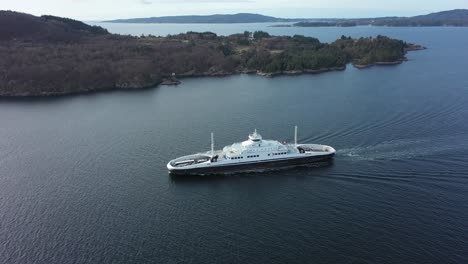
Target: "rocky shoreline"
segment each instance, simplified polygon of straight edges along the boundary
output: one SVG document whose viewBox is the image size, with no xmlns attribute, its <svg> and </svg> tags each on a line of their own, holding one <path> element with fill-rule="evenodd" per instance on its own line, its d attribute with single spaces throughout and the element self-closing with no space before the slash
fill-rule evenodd
<svg viewBox="0 0 468 264">
<path fill-rule="evenodd" d="M 364 69 L 369 68 L 375 66 L 385 66 L 398 65 L 408 60 L 406 56 L 398 60 L 392 61 L 378 61 L 373 63 L 367 64 L 365 64 L 353 63 L 353 66 L 359 69 Z M 413 44 L 409 44 L 405 49 L 405 53 L 412 51 L 426 50 L 428 48 L 426 47 L 421 45 Z"/>
<path fill-rule="evenodd" d="M 94 93 L 110 91 L 133 91 L 154 88 L 158 87 L 159 85 L 168 86 L 176 86 L 182 83 L 181 79 L 189 78 L 210 77 L 223 77 L 241 74 L 253 74 L 258 76 L 270 78 L 284 76 L 293 76 L 307 74 L 317 74 L 335 71 L 342 71 L 346 70 L 346 66 L 341 67 L 336 67 L 316 69 L 306 69 L 298 71 L 265 72 L 254 70 L 243 70 L 232 72 L 212 72 L 200 74 L 190 73 L 185 73 L 163 78 L 160 81 L 152 83 L 147 83 L 143 85 L 136 85 L 127 83 L 97 90 L 93 89 L 82 90 L 71 92 L 43 92 L 39 94 L 35 93 L 4 94 L 0 93 L 0 98 L 14 98 L 37 97 L 47 97 L 72 95 Z M 400 60 L 391 62 L 378 62 L 366 65 L 352 64 L 355 67 L 359 69 L 365 69 L 373 66 L 388 65 L 397 65 L 407 60 L 406 57 Z M 425 47 L 420 49 L 426 49 Z"/>
</svg>

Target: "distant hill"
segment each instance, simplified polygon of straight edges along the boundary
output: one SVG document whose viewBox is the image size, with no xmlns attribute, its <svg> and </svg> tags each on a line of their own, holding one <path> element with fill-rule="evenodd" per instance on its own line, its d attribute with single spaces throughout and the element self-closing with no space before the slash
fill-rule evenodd
<svg viewBox="0 0 468 264">
<path fill-rule="evenodd" d="M 144 18 L 122 19 L 112 20 L 103 22 L 122 23 L 178 23 L 182 24 L 189 23 L 250 23 L 275 22 L 289 22 L 300 21 L 304 19 L 289 19 L 279 18 L 257 14 L 245 13 L 239 13 L 237 14 L 221 14 L 201 16 L 194 15 L 184 16 L 170 16 L 156 17 Z"/>
<path fill-rule="evenodd" d="M 468 10 L 464 9 L 457 9 L 455 10 L 446 11 L 411 17 L 386 17 L 368 18 L 346 19 L 333 18 L 327 19 L 309 19 L 305 18 L 289 19 L 248 13 L 230 14 L 223 14 L 200 16 L 191 15 L 187 16 L 170 16 L 143 18 L 121 19 L 106 21 L 103 22 L 122 23 L 171 23 L 186 24 L 191 23 L 195 24 L 206 23 L 249 23 L 282 22 L 300 22 L 292 26 L 305 27 L 341 26 L 345 27 L 363 25 L 386 26 L 468 26 Z M 291 26 L 289 24 L 281 26 Z"/>
<path fill-rule="evenodd" d="M 410 19 L 429 20 L 437 21 L 448 20 L 454 21 L 459 20 L 468 20 L 468 10 L 466 9 L 456 9 L 454 10 L 444 11 L 433 13 L 431 13 L 427 15 L 423 15 L 411 17 Z"/>
<path fill-rule="evenodd" d="M 303 27 L 319 27 L 340 26 L 345 27 L 362 25 L 385 26 L 393 26 L 397 27 L 412 26 L 416 27 L 419 26 L 468 26 L 468 10 L 462 9 L 455 10 L 446 11 L 411 17 L 391 17 L 369 18 L 347 19 L 322 19 L 318 21 L 309 21 L 307 20 L 293 24 L 292 26 Z"/>
<path fill-rule="evenodd" d="M 91 36 L 108 34 L 107 30 L 97 26 L 91 26 L 79 21 L 66 18 L 51 16 L 46 16 L 38 17 L 28 14 L 11 11 L 0 11 L 0 36 L 0 40 L 13 40 L 46 41 L 75 41 L 87 36 Z"/>
<path fill-rule="evenodd" d="M 445 11 L 433 13 L 427 15 L 423 15 L 405 18 L 386 19 L 374 22 L 374 25 L 395 26 L 468 26 L 468 10 L 464 9 L 457 9 L 455 10 Z"/>
</svg>

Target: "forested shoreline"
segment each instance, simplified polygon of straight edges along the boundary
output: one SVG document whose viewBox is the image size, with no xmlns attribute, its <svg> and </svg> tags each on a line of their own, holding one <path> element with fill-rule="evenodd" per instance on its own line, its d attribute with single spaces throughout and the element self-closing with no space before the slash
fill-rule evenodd
<svg viewBox="0 0 468 264">
<path fill-rule="evenodd" d="M 301 36 L 272 36 L 265 32 L 247 32 L 226 36 L 219 36 L 211 32 L 190 32 L 162 37 L 152 36 L 142 36 L 138 37 L 110 34 L 105 29 L 69 19 L 50 16 L 36 17 L 31 15 L 6 11 L 1 11 L 0 16 L 0 23 L 11 26 L 0 31 L 0 96 L 39 96 L 58 95 L 115 89 L 136 89 L 179 82 L 176 78 L 194 76 L 217 76 L 244 73 L 255 73 L 268 76 L 284 74 L 315 73 L 332 70 L 343 70 L 349 62 L 359 67 L 364 67 L 376 64 L 390 64 L 403 62 L 406 51 L 424 48 L 423 47 L 383 36 L 354 39 L 344 36 L 331 43 L 322 43 L 316 38 Z"/>
</svg>

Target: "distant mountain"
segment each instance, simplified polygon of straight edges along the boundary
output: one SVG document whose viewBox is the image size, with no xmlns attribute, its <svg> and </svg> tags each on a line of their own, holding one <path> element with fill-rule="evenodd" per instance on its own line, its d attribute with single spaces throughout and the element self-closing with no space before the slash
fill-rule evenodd
<svg viewBox="0 0 468 264">
<path fill-rule="evenodd" d="M 410 18 L 410 19 L 429 20 L 437 21 L 450 20 L 454 21 L 459 20 L 468 20 L 468 10 L 466 9 L 456 9 L 454 10 L 444 11 L 433 13 L 426 15 L 415 16 Z"/>
<path fill-rule="evenodd" d="M 248 23 L 281 22 L 300 22 L 293 26 L 306 27 L 341 26 L 373 25 L 378 26 L 468 26 L 468 10 L 464 9 L 458 9 L 454 10 L 446 11 L 411 17 L 386 17 L 368 18 L 346 19 L 333 18 L 329 19 L 310 19 L 304 18 L 292 19 L 280 18 L 249 13 L 229 14 L 223 14 L 200 16 L 191 15 L 187 16 L 170 16 L 143 18 L 121 19 L 106 21 L 103 22 L 122 23 L 175 23 L 182 24 L 191 23 L 195 24 L 200 23 Z M 282 25 L 286 27 L 291 25 Z"/>
<path fill-rule="evenodd" d="M 427 15 L 423 15 L 411 17 L 394 18 L 390 19 L 384 19 L 373 22 L 372 25 L 381 26 L 468 26 L 468 10 L 464 9 L 455 9 L 457 10 L 452 10 L 433 13 Z"/>
<path fill-rule="evenodd" d="M 362 25 L 385 26 L 392 26 L 397 27 L 412 26 L 416 27 L 419 26 L 468 26 L 468 10 L 462 9 L 455 10 L 446 11 L 411 17 L 390 17 L 370 18 L 348 19 L 323 19 L 319 21 L 306 21 L 293 24 L 292 26 L 303 27 L 318 27 L 341 26 L 345 27 Z"/>
<path fill-rule="evenodd" d="M 84 23 L 83 22 L 70 19 L 52 16 L 46 16 L 38 17 L 28 14 L 11 11 L 0 11 L 0 36 L 0 40 L 13 40 L 46 41 L 75 41 L 84 37 L 89 36 L 108 34 L 107 30 L 97 26 L 91 26 Z"/>
<path fill-rule="evenodd" d="M 112 20 L 103 22 L 122 23 L 178 23 L 182 24 L 195 23 L 193 24 L 200 23 L 251 23 L 274 22 L 290 22 L 301 21 L 304 19 L 289 19 L 279 18 L 257 14 L 245 13 L 240 13 L 236 14 L 221 14 L 201 16 L 194 15 L 184 16 L 170 16 L 156 17 L 144 18 L 122 19 Z"/>
</svg>

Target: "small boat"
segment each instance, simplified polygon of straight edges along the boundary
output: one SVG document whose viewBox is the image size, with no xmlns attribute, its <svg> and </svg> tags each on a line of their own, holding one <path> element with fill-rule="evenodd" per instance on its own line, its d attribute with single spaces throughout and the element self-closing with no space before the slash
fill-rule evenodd
<svg viewBox="0 0 468 264">
<path fill-rule="evenodd" d="M 285 167 L 310 164 L 331 159 L 336 153 L 335 149 L 331 146 L 315 144 L 297 144 L 297 126 L 295 126 L 294 143 L 292 144 L 275 140 L 265 140 L 256 130 L 248 136 L 247 140 L 226 146 L 221 150 L 214 150 L 214 136 L 211 132 L 211 151 L 184 156 L 170 161 L 166 166 L 171 174 L 203 175 L 229 172 L 252 171 L 265 169 Z"/>
</svg>

